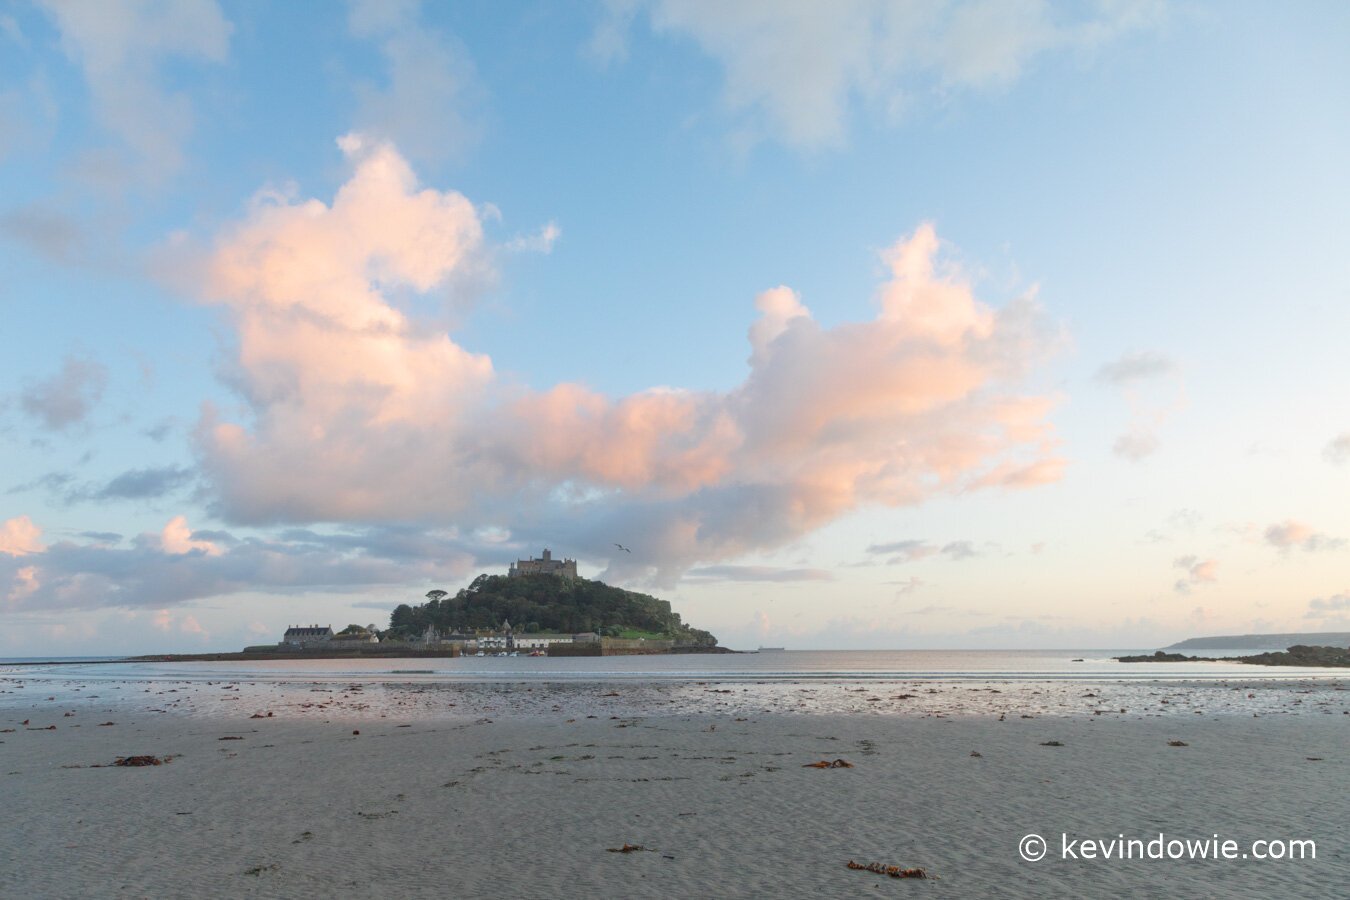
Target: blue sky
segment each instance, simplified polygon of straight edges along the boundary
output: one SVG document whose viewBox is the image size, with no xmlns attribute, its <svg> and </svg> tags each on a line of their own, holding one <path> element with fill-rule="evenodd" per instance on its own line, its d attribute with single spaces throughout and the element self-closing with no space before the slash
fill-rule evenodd
<svg viewBox="0 0 1350 900">
<path fill-rule="evenodd" d="M 0 5 L 0 656 L 229 648 L 274 639 L 289 622 L 384 622 L 390 608 L 550 547 L 595 577 L 656 593 L 734 647 L 1152 646 L 1197 633 L 1350 629 L 1350 359 L 1343 348 L 1350 329 L 1350 112 L 1350 15 L 1341 4 L 1139 3 L 708 4 L 683 0 L 581 4 L 136 2 Z"/>
</svg>

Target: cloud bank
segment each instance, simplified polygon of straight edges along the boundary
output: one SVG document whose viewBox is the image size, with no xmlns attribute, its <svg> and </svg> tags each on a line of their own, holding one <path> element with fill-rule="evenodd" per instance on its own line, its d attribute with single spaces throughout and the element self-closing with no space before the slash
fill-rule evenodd
<svg viewBox="0 0 1350 900">
<path fill-rule="evenodd" d="M 196 449 L 218 515 L 233 524 L 418 522 L 507 527 L 520 539 L 540 537 L 604 559 L 614 539 L 634 548 L 606 574 L 671 582 L 686 568 L 780 545 L 864 505 L 909 506 L 939 493 L 994 487 L 1026 487 L 1057 480 L 1063 467 L 1047 417 L 1053 398 L 1024 392 L 1019 385 L 1058 341 L 1030 294 L 996 310 L 979 303 L 964 273 L 944 260 L 935 230 L 925 224 L 882 254 L 888 277 L 877 289 L 875 318 L 825 329 L 791 288 L 776 287 L 757 297 L 747 379 L 724 393 L 660 387 L 612 398 L 570 381 L 535 390 L 498 375 L 489 359 L 426 327 L 399 306 L 408 296 L 446 290 L 460 272 L 485 264 L 486 248 L 478 210 L 459 193 L 423 188 L 394 146 L 348 135 L 341 143 L 354 169 L 331 203 L 262 194 L 241 221 L 220 232 L 198 268 L 202 300 L 223 308 L 236 336 L 228 377 L 245 403 L 242 419 L 208 406 L 195 430 Z"/>
<path fill-rule="evenodd" d="M 85 535 L 86 541 L 64 540 L 44 544 L 41 529 L 25 515 L 0 524 L 0 608 L 9 612 L 108 607 L 163 609 L 201 599 L 246 592 L 298 593 L 318 590 L 340 592 L 383 586 L 402 587 L 413 581 L 461 579 L 484 550 L 452 530 L 365 528 L 324 535 L 301 530 L 275 536 L 240 538 L 223 531 L 194 531 L 182 515 L 172 517 L 159 532 L 142 533 L 124 544 L 118 535 Z"/>
</svg>

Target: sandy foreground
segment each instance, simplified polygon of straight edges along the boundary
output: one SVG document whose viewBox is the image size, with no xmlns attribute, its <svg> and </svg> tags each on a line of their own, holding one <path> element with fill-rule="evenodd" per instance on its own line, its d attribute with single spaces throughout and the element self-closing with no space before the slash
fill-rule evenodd
<svg viewBox="0 0 1350 900">
<path fill-rule="evenodd" d="M 1122 720 L 1085 716 L 993 716 L 733 715 L 550 716 L 334 719 L 192 717 L 132 708 L 72 713 L 35 702 L 0 714 L 0 897 L 940 897 L 1344 897 L 1350 869 L 1350 715 L 1207 716 Z M 1317 859 L 1061 860 L 1061 834 L 1082 838 L 1233 839 L 1244 853 L 1255 840 L 1313 839 Z M 923 868 L 941 880 L 900 880 L 845 868 L 848 860 Z M 1034 864 L 1019 858 L 1019 841 L 1031 832 L 1048 838 L 1049 854 Z M 140 753 L 172 758 L 166 765 L 128 768 L 99 765 Z M 839 758 L 853 768 L 807 769 L 806 763 Z M 606 852 L 626 843 L 649 849 L 630 853 Z"/>
</svg>

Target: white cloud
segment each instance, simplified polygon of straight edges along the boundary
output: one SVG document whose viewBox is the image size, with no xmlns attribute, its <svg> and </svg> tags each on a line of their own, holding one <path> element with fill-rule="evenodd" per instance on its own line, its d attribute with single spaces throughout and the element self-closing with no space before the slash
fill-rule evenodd
<svg viewBox="0 0 1350 900">
<path fill-rule="evenodd" d="M 545 254 L 551 253 L 553 245 L 561 236 L 561 230 L 554 221 L 549 221 L 537 233 L 517 237 L 506 243 L 506 249 L 516 252 L 529 252 Z"/>
<path fill-rule="evenodd" d="M 182 168 L 183 145 L 192 129 L 193 111 L 186 95 L 166 87 L 165 65 L 171 58 L 220 63 L 226 58 L 232 28 L 214 0 L 123 0 L 115 3 L 102 0 L 41 0 L 60 28 L 62 45 L 68 56 L 82 66 L 98 122 L 119 138 L 131 152 L 142 175 L 152 179 L 170 176 Z"/>
<path fill-rule="evenodd" d="M 209 556 L 219 556 L 223 552 L 220 547 L 208 540 L 199 540 L 189 527 L 185 516 L 180 515 L 171 519 L 166 525 L 161 533 L 160 540 L 161 547 L 166 554 L 177 555 L 200 553 Z"/>
<path fill-rule="evenodd" d="M 388 2 L 384 0 L 355 0 L 350 7 L 349 26 L 352 35 L 377 42 L 387 68 L 385 84 L 358 83 L 355 122 L 357 129 L 378 138 L 393 141 L 418 160 L 435 161 L 457 157 L 478 139 L 480 129 L 466 113 L 480 92 L 467 49 L 451 36 L 440 33 L 421 22 L 419 1 Z"/>
<path fill-rule="evenodd" d="M 654 32 L 691 40 L 722 66 L 725 76 L 723 103 L 751 137 L 775 136 L 798 148 L 838 147 L 846 138 L 851 110 L 856 101 L 889 116 L 914 103 L 962 91 L 997 89 L 1015 81 L 1034 57 L 1052 51 L 1088 52 L 1122 35 L 1155 24 L 1164 12 L 1159 0 L 1102 2 L 1073 10 L 1034 0 L 965 0 L 913 3 L 865 0 L 831 4 L 805 0 L 742 0 L 733 4 L 711 0 L 654 0 L 644 5 Z M 604 62 L 624 58 L 627 52 L 624 34 L 635 17 L 632 3 L 609 3 L 591 39 L 589 51 Z"/>
</svg>

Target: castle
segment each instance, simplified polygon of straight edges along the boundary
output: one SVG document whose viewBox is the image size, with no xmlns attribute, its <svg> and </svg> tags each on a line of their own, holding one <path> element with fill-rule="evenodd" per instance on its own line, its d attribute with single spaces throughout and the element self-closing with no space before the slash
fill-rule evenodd
<svg viewBox="0 0 1350 900">
<path fill-rule="evenodd" d="M 576 561 L 572 559 L 556 560 L 552 558 L 550 549 L 545 548 L 541 559 L 519 560 L 511 564 L 508 573 L 509 577 L 519 577 L 528 575 L 543 574 L 553 575 L 565 578 L 574 579 L 578 577 Z"/>
</svg>

